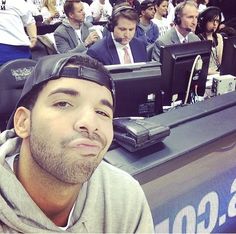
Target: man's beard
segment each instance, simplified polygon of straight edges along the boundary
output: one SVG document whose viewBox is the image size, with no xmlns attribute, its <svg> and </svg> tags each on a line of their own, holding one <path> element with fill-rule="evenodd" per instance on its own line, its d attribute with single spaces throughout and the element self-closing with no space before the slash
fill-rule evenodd
<svg viewBox="0 0 236 234">
<path fill-rule="evenodd" d="M 31 125 L 31 133 L 29 141 L 30 148 L 31 154 L 36 163 L 45 171 L 50 174 L 57 179 L 65 183 L 76 184 L 81 184 L 88 180 L 91 176 L 93 172 L 99 164 L 101 159 L 97 156 L 87 156 L 90 158 L 86 159 L 86 156 L 82 157 L 78 155 L 79 153 L 70 149 L 65 148 L 62 143 L 58 145 L 59 149 L 56 149 L 54 144 L 50 140 L 50 134 L 42 136 L 35 131 Z"/>
</svg>

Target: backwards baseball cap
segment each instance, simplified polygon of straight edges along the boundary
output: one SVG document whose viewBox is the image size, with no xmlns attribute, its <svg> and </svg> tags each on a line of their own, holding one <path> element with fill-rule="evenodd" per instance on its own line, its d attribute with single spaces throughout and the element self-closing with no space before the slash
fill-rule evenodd
<svg viewBox="0 0 236 234">
<path fill-rule="evenodd" d="M 142 3 L 140 5 L 140 12 L 145 10 L 149 8 L 150 7 L 155 5 L 155 2 L 152 0 L 146 0 L 142 1 Z"/>
<path fill-rule="evenodd" d="M 101 63 L 94 59 L 86 55 L 70 54 L 57 54 L 47 56 L 40 59 L 35 66 L 31 74 L 27 79 L 25 83 L 20 97 L 14 111 L 11 116 L 9 120 L 7 125 L 7 129 L 13 128 L 13 120 L 14 114 L 17 108 L 21 105 L 24 98 L 30 94 L 37 87 L 41 84 L 46 83 L 51 80 L 62 78 L 70 78 L 81 79 L 91 81 L 106 87 L 111 92 L 113 100 L 115 106 L 115 90 L 114 83 L 109 73 L 106 69 Z M 71 64 L 71 66 L 67 66 Z"/>
</svg>

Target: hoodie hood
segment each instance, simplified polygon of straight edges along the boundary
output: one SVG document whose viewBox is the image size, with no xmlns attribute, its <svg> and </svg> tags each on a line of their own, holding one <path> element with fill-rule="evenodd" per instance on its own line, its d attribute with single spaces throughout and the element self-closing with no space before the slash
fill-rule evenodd
<svg viewBox="0 0 236 234">
<path fill-rule="evenodd" d="M 62 22 L 62 24 L 66 26 L 67 27 L 71 27 L 72 29 L 72 26 L 70 24 L 68 19 L 66 17 Z"/>
</svg>

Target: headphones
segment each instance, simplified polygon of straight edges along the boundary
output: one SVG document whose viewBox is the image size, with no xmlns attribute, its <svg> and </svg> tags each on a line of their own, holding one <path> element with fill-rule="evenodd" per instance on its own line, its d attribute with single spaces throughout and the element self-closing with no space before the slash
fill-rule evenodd
<svg viewBox="0 0 236 234">
<path fill-rule="evenodd" d="M 175 9 L 174 22 L 176 25 L 181 25 L 181 19 L 183 10 L 186 5 L 195 6 L 197 9 L 197 4 L 196 6 L 195 2 L 189 1 L 186 1 L 179 3 L 176 7 Z"/>
<path fill-rule="evenodd" d="M 206 15 L 210 13 L 208 12 L 215 11 L 216 15 L 219 15 L 219 19 L 221 22 L 221 9 L 215 6 L 211 6 L 209 7 L 208 7 L 201 12 L 198 17 L 198 25 L 199 31 L 204 31 L 204 28 L 206 24 L 208 19 L 207 18 L 206 16 L 208 16 Z"/>
<path fill-rule="evenodd" d="M 107 29 L 111 32 L 115 31 L 114 30 L 114 28 L 117 24 L 118 19 L 122 12 L 126 11 L 127 10 L 131 10 L 135 12 L 136 12 L 136 10 L 130 6 L 129 5 L 125 5 L 121 4 L 121 6 L 116 7 L 118 8 L 113 9 L 112 15 L 108 18 L 107 27 Z"/>
</svg>

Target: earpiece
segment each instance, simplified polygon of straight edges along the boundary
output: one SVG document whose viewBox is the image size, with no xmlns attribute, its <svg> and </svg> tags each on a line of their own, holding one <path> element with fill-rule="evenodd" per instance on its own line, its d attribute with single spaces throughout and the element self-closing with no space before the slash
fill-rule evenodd
<svg viewBox="0 0 236 234">
<path fill-rule="evenodd" d="M 134 9 L 130 6 L 126 5 L 123 5 L 119 6 L 113 10 L 112 15 L 108 18 L 107 29 L 111 32 L 115 31 L 114 30 L 114 28 L 117 22 L 117 20 L 119 16 L 122 11 L 131 10 L 135 11 L 135 9 Z"/>
<path fill-rule="evenodd" d="M 181 2 L 183 3 L 180 3 L 176 6 L 175 11 L 174 22 L 176 25 L 180 25 L 181 23 L 181 16 L 184 6 L 185 8 L 186 2 Z"/>
</svg>

